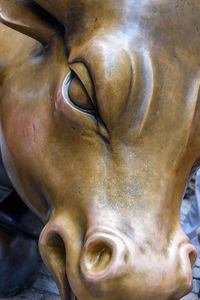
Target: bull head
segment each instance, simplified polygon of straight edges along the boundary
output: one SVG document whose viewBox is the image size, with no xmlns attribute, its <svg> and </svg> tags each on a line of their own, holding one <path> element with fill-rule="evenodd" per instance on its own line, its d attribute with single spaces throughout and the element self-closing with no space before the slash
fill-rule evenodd
<svg viewBox="0 0 200 300">
<path fill-rule="evenodd" d="M 1 98 L 1 147 L 8 174 L 21 197 L 45 224 L 39 243 L 40 251 L 45 262 L 55 276 L 63 299 L 71 299 L 71 292 L 81 300 L 157 300 L 178 299 L 191 290 L 192 284 L 191 266 L 197 253 L 181 229 L 179 221 L 179 207 L 188 173 L 200 154 L 199 90 L 200 76 L 200 0 L 182 1 L 162 0 L 47 0 L 25 1 L 15 0 L 0 0 L 1 21 L 13 30 L 1 25 L 0 39 L 1 43 L 0 57 L 2 93 Z"/>
</svg>

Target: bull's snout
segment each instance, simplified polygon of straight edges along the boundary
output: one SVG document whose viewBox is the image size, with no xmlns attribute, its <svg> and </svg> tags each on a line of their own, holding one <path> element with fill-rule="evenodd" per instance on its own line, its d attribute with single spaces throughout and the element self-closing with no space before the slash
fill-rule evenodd
<svg viewBox="0 0 200 300">
<path fill-rule="evenodd" d="M 43 259 L 54 274 L 60 289 L 63 299 L 67 299 L 67 296 L 70 292 L 66 288 L 68 285 L 68 278 L 72 289 L 79 299 L 96 299 L 96 294 L 101 299 L 129 299 L 133 300 L 142 299 L 155 300 L 178 299 L 191 290 L 192 286 L 192 277 L 191 266 L 194 262 L 196 258 L 196 250 L 194 246 L 190 244 L 182 230 L 178 228 L 166 247 L 157 247 L 163 242 L 158 240 L 154 245 L 143 248 L 130 237 L 123 232 L 110 228 L 89 228 L 83 241 L 80 243 L 80 237 L 79 233 L 74 231 L 70 233 L 68 230 L 74 230 L 74 226 L 67 226 L 65 218 L 57 218 L 53 222 L 49 222 L 45 227 L 40 237 L 40 249 Z M 146 290 L 144 292 L 144 286 L 146 286 Z"/>
<path fill-rule="evenodd" d="M 136 279 L 145 280 L 153 287 L 155 283 L 162 290 L 166 289 L 165 294 L 169 294 L 170 289 L 181 296 L 192 288 L 192 276 L 191 267 L 194 263 L 197 255 L 195 247 L 189 243 L 188 239 L 180 231 L 171 246 L 169 245 L 165 255 L 163 253 L 155 255 L 152 258 L 151 252 L 142 253 L 135 243 L 126 236 L 126 235 L 110 231 L 106 232 L 102 230 L 89 234 L 83 248 L 80 260 L 80 267 L 85 283 L 88 287 L 95 286 L 102 290 L 107 291 L 110 283 L 118 279 L 126 285 L 126 278 L 129 278 L 133 283 Z M 159 299 L 165 299 L 166 295 L 157 297 Z M 156 274 L 155 278 L 151 274 L 152 270 Z M 162 276 L 166 279 L 161 280 Z M 141 265 L 141 263 L 144 267 L 144 271 Z M 137 273 L 135 278 L 135 272 Z"/>
<path fill-rule="evenodd" d="M 126 264 L 129 254 L 128 249 L 123 239 L 113 233 L 96 232 L 96 233 L 90 235 L 87 239 L 83 249 L 81 259 L 80 261 L 81 271 L 87 283 L 95 283 L 107 278 L 112 278 L 124 272 L 126 268 Z"/>
</svg>

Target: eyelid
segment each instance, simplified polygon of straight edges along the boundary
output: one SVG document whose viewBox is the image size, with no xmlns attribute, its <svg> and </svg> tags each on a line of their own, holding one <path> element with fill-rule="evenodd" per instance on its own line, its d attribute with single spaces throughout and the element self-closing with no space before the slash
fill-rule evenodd
<svg viewBox="0 0 200 300">
<path fill-rule="evenodd" d="M 89 115 L 94 111 L 86 109 L 85 109 L 78 106 L 74 103 L 72 101 L 69 96 L 69 87 L 71 83 L 73 78 L 73 74 L 71 73 L 74 71 L 70 71 L 65 78 L 63 82 L 62 89 L 62 94 L 64 98 L 71 107 L 73 107 L 73 109 L 75 109 L 80 112 L 80 111 Z"/>
<path fill-rule="evenodd" d="M 85 88 L 89 96 L 92 103 L 93 103 L 95 107 L 96 105 L 94 94 L 93 84 L 89 73 L 87 69 L 83 63 L 79 62 L 71 64 L 70 63 L 70 68 L 75 72 Z"/>
</svg>

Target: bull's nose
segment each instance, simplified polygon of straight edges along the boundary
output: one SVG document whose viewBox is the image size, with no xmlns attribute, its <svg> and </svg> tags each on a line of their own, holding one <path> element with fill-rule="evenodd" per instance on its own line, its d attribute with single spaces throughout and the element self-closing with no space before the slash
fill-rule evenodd
<svg viewBox="0 0 200 300">
<path fill-rule="evenodd" d="M 112 278 L 121 275 L 125 271 L 126 267 L 126 262 L 129 256 L 128 249 L 125 243 L 122 238 L 111 233 L 98 232 L 91 235 L 87 240 L 84 246 L 81 258 L 80 264 L 82 273 L 87 283 L 96 283 L 104 279 Z"/>
<path fill-rule="evenodd" d="M 179 288 L 180 292 L 179 292 L 181 296 L 182 296 L 191 291 L 193 284 L 192 271 L 191 267 L 195 262 L 197 256 L 197 252 L 195 247 L 187 241 L 186 242 L 180 245 L 178 250 L 179 254 L 180 260 L 176 259 L 176 261 L 179 261 L 178 268 L 178 274 L 177 280 L 182 283 Z"/>
<path fill-rule="evenodd" d="M 186 272 L 188 271 L 188 267 L 193 266 L 193 265 L 195 262 L 197 255 L 197 251 L 195 247 L 191 244 L 187 243 L 187 244 L 182 245 L 180 249 L 180 255 L 182 259 L 183 265 L 184 268 Z"/>
<path fill-rule="evenodd" d="M 197 256 L 197 252 L 196 248 L 192 245 L 189 245 L 186 251 L 187 254 L 189 258 L 191 266 L 193 266 L 196 260 Z"/>
</svg>

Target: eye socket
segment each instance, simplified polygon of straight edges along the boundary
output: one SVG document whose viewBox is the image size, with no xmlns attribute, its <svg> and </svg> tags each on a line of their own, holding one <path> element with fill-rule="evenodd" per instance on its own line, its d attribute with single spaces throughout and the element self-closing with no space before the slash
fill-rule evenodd
<svg viewBox="0 0 200 300">
<path fill-rule="evenodd" d="M 62 92 L 63 95 L 65 100 L 75 108 L 84 112 L 92 114 L 95 114 L 96 110 L 94 105 L 90 98 L 90 97 L 86 89 L 81 81 L 77 75 L 74 71 L 70 71 L 70 72 L 66 77 L 63 83 Z"/>
</svg>

